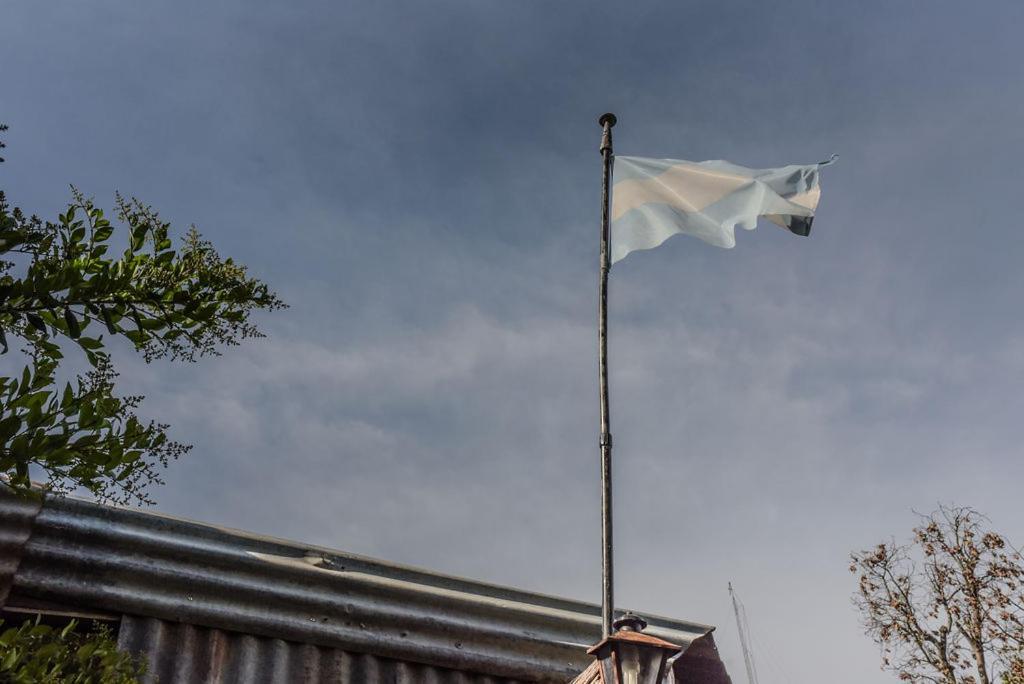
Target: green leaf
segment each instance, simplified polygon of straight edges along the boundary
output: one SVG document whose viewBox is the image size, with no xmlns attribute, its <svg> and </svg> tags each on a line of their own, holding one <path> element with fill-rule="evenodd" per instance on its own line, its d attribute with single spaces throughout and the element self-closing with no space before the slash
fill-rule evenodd
<svg viewBox="0 0 1024 684">
<path fill-rule="evenodd" d="M 76 656 L 78 660 L 83 662 L 88 660 L 96 650 L 97 646 L 96 642 L 89 642 L 80 647 L 76 653 Z"/>
<path fill-rule="evenodd" d="M 49 634 L 52 632 L 52 628 L 50 626 L 42 624 L 35 624 L 29 631 L 29 635 L 34 636 L 44 636 Z"/>
<path fill-rule="evenodd" d="M 66 626 L 61 630 L 60 635 L 61 639 L 67 638 L 75 629 L 77 625 L 77 620 L 70 620 Z"/>
<path fill-rule="evenodd" d="M 41 317 L 38 314 L 31 312 L 26 313 L 26 318 L 32 326 L 45 336 L 47 333 L 47 329 L 45 324 Z"/>
<path fill-rule="evenodd" d="M 94 418 L 94 406 L 90 403 L 84 403 L 81 407 L 79 415 L 79 427 L 84 429 L 89 428 Z M 81 444 L 81 441 L 77 442 Z"/>
<path fill-rule="evenodd" d="M 37 660 L 48 661 L 61 652 L 62 648 L 60 644 L 51 642 L 43 645 L 36 649 L 32 657 Z"/>
<path fill-rule="evenodd" d="M 81 334 L 81 329 L 77 319 L 69 307 L 65 307 L 64 312 L 64 319 L 68 327 L 69 335 L 74 339 L 78 339 Z"/>
<path fill-rule="evenodd" d="M 0 251 L 7 251 L 27 241 L 24 234 L 18 231 L 2 231 L 0 234 Z"/>
<path fill-rule="evenodd" d="M 144 223 L 133 228 L 131 231 L 130 243 L 132 252 L 136 252 L 143 246 L 147 232 L 148 226 Z"/>
<path fill-rule="evenodd" d="M 21 426 L 22 421 L 20 417 L 16 415 L 12 415 L 0 420 L 0 444 L 5 444 L 17 433 Z"/>
<path fill-rule="evenodd" d="M 97 242 L 103 242 L 110 238 L 113 232 L 113 228 L 109 224 L 105 226 L 98 226 L 93 234 L 93 239 Z"/>
<path fill-rule="evenodd" d="M 112 315 L 109 308 L 102 306 L 101 311 L 102 317 L 108 331 L 112 335 L 116 335 L 118 331 L 114 323 Z"/>
<path fill-rule="evenodd" d="M 41 407 L 43 403 L 47 400 L 50 394 L 49 390 L 37 390 L 21 396 L 16 401 L 12 403 L 12 407 L 25 408 L 31 409 Z"/>
<path fill-rule="evenodd" d="M 101 339 L 86 337 L 80 337 L 78 340 L 79 345 L 86 349 L 93 350 L 102 349 L 104 345 Z"/>
</svg>

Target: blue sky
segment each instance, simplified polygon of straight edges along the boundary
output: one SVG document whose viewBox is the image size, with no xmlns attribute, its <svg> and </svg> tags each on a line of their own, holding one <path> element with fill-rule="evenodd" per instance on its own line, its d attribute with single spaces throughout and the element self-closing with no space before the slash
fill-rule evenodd
<svg viewBox="0 0 1024 684">
<path fill-rule="evenodd" d="M 730 252 L 682 236 L 615 266 L 611 296 L 611 380 L 617 487 L 618 599 L 622 606 L 720 625 L 716 636 L 736 682 L 743 677 L 726 588 L 731 579 L 748 607 L 763 684 L 828 680 L 841 684 L 888 683 L 849 603 L 848 552 L 909 531 L 916 511 L 951 501 L 978 507 L 1012 538 L 1024 542 L 1022 435 L 1024 240 L 1017 225 L 1024 112 L 1023 5 L 1009 2 L 582 2 L 559 0 L 392 2 L 9 2 L 0 11 L 1 120 L 11 124 L 0 185 L 24 209 L 52 217 L 69 197 L 69 182 L 109 204 L 115 190 L 143 198 L 183 229 L 190 223 L 278 290 L 293 308 L 264 319 L 269 338 L 193 366 L 144 364 L 122 352 L 123 389 L 147 393 L 146 412 L 174 424 L 174 435 L 197 446 L 154 493 L 159 510 L 495 582 L 596 601 L 599 596 L 595 311 L 600 164 L 598 114 L 616 111 L 619 153 L 772 166 L 842 157 L 823 172 L 823 197 L 812 237 L 802 240 L 769 225 L 741 235 Z"/>
</svg>

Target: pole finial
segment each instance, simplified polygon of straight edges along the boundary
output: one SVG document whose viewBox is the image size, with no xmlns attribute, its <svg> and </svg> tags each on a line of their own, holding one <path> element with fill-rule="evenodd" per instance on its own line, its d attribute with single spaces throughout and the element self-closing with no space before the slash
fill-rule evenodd
<svg viewBox="0 0 1024 684">
<path fill-rule="evenodd" d="M 626 631 L 641 632 L 648 626 L 648 622 L 638 615 L 628 611 L 613 622 L 613 628 L 617 631 Z"/>
<path fill-rule="evenodd" d="M 603 154 L 607 153 L 611 155 L 612 145 L 612 136 L 611 129 L 617 122 L 617 117 L 612 113 L 604 113 L 599 119 L 599 123 L 603 129 L 601 144 L 598 150 Z"/>
</svg>

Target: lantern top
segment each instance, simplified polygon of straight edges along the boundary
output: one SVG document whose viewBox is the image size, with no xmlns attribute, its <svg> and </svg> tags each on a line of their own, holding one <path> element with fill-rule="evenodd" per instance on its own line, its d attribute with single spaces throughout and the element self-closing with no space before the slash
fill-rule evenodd
<svg viewBox="0 0 1024 684">
<path fill-rule="evenodd" d="M 682 646 L 653 636 L 641 633 L 643 629 L 647 627 L 647 622 L 641 617 L 630 612 L 627 612 L 613 623 L 617 631 L 610 636 L 604 639 L 589 649 L 587 654 L 596 655 L 607 646 L 615 642 L 624 642 L 638 644 L 678 652 L 683 650 Z"/>
<path fill-rule="evenodd" d="M 607 645 L 614 642 L 621 642 L 634 643 L 674 651 L 682 651 L 683 647 L 673 643 L 650 635 L 628 630 L 621 630 L 611 636 L 603 640 L 589 649 L 588 654 L 595 655 Z"/>
</svg>

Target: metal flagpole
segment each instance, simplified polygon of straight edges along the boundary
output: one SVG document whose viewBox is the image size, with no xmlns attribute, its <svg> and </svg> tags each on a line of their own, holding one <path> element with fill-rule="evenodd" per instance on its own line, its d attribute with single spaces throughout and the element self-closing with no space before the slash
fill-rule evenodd
<svg viewBox="0 0 1024 684">
<path fill-rule="evenodd" d="M 614 609 L 613 596 L 612 492 L 612 437 L 610 429 L 609 397 L 607 371 L 607 308 L 608 276 L 610 267 L 609 218 L 610 184 L 613 161 L 612 134 L 611 129 L 617 122 L 616 116 L 610 112 L 600 116 L 599 123 L 603 128 L 600 150 L 603 160 L 600 259 L 598 342 L 599 348 L 600 432 L 601 477 L 602 495 L 602 636 L 606 638 L 611 635 Z"/>
</svg>

